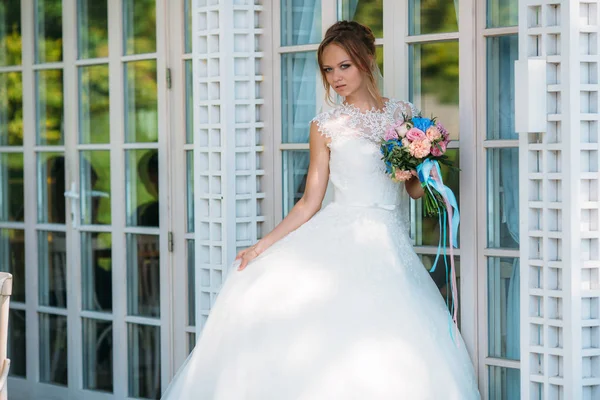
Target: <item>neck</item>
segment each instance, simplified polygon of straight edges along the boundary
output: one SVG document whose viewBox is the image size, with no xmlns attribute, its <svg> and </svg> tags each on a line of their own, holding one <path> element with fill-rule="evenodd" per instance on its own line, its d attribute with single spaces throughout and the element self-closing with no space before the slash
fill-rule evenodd
<svg viewBox="0 0 600 400">
<path fill-rule="evenodd" d="M 384 104 L 383 100 L 381 97 L 378 99 L 374 98 L 367 90 L 365 90 L 358 93 L 354 93 L 347 96 L 344 100 L 345 103 L 352 105 L 358 108 L 363 111 L 367 111 L 374 108 L 379 109 L 383 108 Z"/>
</svg>

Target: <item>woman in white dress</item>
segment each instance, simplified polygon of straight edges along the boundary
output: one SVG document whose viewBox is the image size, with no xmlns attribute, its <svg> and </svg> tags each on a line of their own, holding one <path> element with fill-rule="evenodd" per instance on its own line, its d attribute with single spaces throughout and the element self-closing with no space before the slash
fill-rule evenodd
<svg viewBox="0 0 600 400">
<path fill-rule="evenodd" d="M 438 290 L 413 249 L 399 205 L 402 189 L 415 199 L 424 194 L 416 177 L 402 185 L 394 182 L 386 175 L 378 145 L 386 127 L 396 116 L 416 112 L 412 104 L 382 98 L 374 79 L 375 57 L 375 39 L 370 29 L 355 22 L 340 21 L 328 30 L 318 50 L 318 57 L 326 92 L 331 88 L 345 99 L 343 104 L 316 117 L 310 125 L 310 162 L 304 195 L 280 224 L 252 247 L 240 252 L 222 288 L 197 345 L 164 394 L 164 400 L 273 400 L 478 399 L 479 395 L 472 365 L 461 337 L 451 337 L 448 310 Z M 334 187 L 334 201 L 320 210 L 329 179 Z"/>
</svg>

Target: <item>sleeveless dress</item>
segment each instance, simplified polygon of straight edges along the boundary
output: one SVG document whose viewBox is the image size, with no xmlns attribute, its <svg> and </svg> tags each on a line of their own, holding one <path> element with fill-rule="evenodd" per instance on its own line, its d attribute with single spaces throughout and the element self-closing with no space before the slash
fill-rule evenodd
<svg viewBox="0 0 600 400">
<path fill-rule="evenodd" d="M 241 271 L 231 268 L 196 346 L 169 386 L 163 398 L 171 400 L 271 400 L 480 399 L 472 365 L 461 337 L 451 338 L 447 307 L 436 286 L 413 249 L 399 204 L 403 186 L 392 181 L 386 174 L 379 150 L 379 141 L 395 114 L 415 112 L 411 103 L 389 100 L 384 109 L 364 112 L 346 104 L 314 118 L 322 134 L 330 138 L 330 180 L 334 188 L 334 200 L 306 223 L 269 248 Z"/>
</svg>

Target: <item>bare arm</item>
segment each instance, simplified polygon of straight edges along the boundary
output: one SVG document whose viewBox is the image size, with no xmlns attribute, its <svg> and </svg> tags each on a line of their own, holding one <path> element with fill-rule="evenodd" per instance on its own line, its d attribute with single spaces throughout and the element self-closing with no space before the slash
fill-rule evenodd
<svg viewBox="0 0 600 400">
<path fill-rule="evenodd" d="M 319 132 L 317 124 L 313 122 L 310 129 L 310 160 L 305 189 L 305 191 L 302 197 L 283 220 L 268 234 L 253 246 L 240 252 L 236 258 L 242 260 L 238 269 L 241 270 L 245 268 L 248 262 L 259 255 L 276 242 L 298 228 L 310 219 L 320 210 L 327 186 L 329 177 L 329 150 L 327 146 L 327 139 Z"/>
</svg>

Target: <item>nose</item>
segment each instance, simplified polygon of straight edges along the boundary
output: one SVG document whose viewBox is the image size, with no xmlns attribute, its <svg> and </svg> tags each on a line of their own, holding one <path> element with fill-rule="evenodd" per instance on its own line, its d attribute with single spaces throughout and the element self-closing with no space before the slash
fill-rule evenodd
<svg viewBox="0 0 600 400">
<path fill-rule="evenodd" d="M 333 74 L 333 81 L 336 82 L 340 81 L 342 77 L 340 72 L 336 69 L 334 69 Z"/>
</svg>

